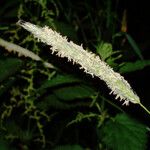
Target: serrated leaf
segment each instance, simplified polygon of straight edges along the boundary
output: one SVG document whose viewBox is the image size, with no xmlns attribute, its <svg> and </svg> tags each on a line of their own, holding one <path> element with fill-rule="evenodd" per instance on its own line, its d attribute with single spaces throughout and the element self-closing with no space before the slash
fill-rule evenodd
<svg viewBox="0 0 150 150">
<path fill-rule="evenodd" d="M 79 145 L 65 145 L 63 146 L 58 146 L 52 150 L 83 150 L 83 148 Z"/>
<path fill-rule="evenodd" d="M 133 62 L 127 62 L 123 64 L 119 70 L 120 73 L 135 72 L 133 71 L 142 70 L 144 67 L 149 66 L 150 66 L 150 60 L 138 60 L 138 61 L 131 63 Z"/>
<path fill-rule="evenodd" d="M 101 136 L 102 140 L 108 149 L 117 150 L 145 150 L 146 148 L 147 136 L 146 132 L 147 132 L 146 126 L 143 125 L 124 114 L 118 114 L 114 119 L 107 121 L 107 122 L 102 128 L 100 131 Z"/>
<path fill-rule="evenodd" d="M 12 75 L 17 71 L 19 70 L 22 64 L 22 61 L 20 59 L 14 58 L 8 58 L 4 59 L 0 59 L 0 82 L 7 78 L 8 77 Z"/>
<path fill-rule="evenodd" d="M 53 87 L 64 84 L 76 83 L 81 82 L 81 80 L 70 75 L 57 75 L 57 76 L 53 78 L 50 80 L 45 81 L 42 85 L 38 90 L 40 90 Z"/>
<path fill-rule="evenodd" d="M 91 88 L 87 86 L 83 85 L 80 85 L 76 86 L 70 86 L 62 88 L 57 89 L 53 91 L 56 96 L 61 99 L 67 101 L 76 99 L 85 98 L 91 97 L 94 93 L 94 90 Z"/>
</svg>

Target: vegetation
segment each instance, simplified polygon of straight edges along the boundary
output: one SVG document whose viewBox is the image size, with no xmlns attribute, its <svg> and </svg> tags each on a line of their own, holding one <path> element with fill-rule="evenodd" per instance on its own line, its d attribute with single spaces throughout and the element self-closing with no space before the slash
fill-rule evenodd
<svg viewBox="0 0 150 150">
<path fill-rule="evenodd" d="M 39 42 L 29 33 L 16 24 L 18 20 L 23 19 L 39 26 L 47 26 L 67 37 L 71 41 L 79 45 L 83 44 L 84 49 L 88 52 L 99 56 L 101 60 L 106 62 L 114 71 L 118 72 L 128 80 L 135 91 L 141 88 L 136 81 L 136 77 L 130 78 L 130 75 L 135 76 L 135 72 L 141 72 L 145 67 L 150 65 L 150 59 L 144 59 L 142 51 L 131 35 L 127 31 L 127 12 L 123 9 L 121 18 L 118 14 L 119 1 L 114 1 L 113 5 L 111 0 L 91 1 L 88 0 L 80 1 L 39 0 L 9 0 L 0 2 L 3 6 L 0 12 L 0 47 L 1 51 L 0 62 L 0 96 L 1 100 L 0 111 L 0 150 L 42 150 L 104 150 L 145 150 L 149 148 L 148 143 L 148 137 L 150 131 L 148 121 L 140 119 L 140 115 L 143 118 L 150 118 L 150 114 L 146 100 L 140 99 L 141 102 L 137 101 L 129 101 L 129 106 L 123 106 L 121 101 L 115 100 L 115 96 L 109 94 L 109 90 L 106 85 L 105 82 L 108 84 L 111 80 L 104 79 L 105 83 L 93 74 L 85 70 L 79 69 L 82 62 L 78 64 L 72 62 L 68 62 L 67 58 L 61 58 L 56 55 L 62 56 L 51 50 L 54 45 L 49 46 Z M 140 104 L 144 110 L 134 104 Z M 144 107 L 141 103 L 145 103 Z M 79 55 L 79 52 L 74 55 Z"/>
</svg>

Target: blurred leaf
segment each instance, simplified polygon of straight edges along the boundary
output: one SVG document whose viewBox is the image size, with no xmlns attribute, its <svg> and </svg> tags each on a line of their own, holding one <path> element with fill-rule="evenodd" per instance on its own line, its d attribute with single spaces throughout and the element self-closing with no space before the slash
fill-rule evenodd
<svg viewBox="0 0 150 150">
<path fill-rule="evenodd" d="M 6 17 L 10 19 L 10 18 L 18 16 L 17 15 L 17 5 L 19 7 L 20 2 L 19 1 L 21 0 L 17 0 L 13 1 L 15 0 L 10 0 L 8 1 L 6 0 L 5 4 L 3 1 L 2 5 L 3 3 L 3 7 L 1 7 L 0 11 L 0 15 L 1 17 L 5 17 L 6 19 Z"/>
<path fill-rule="evenodd" d="M 140 49 L 134 40 L 129 34 L 125 33 L 125 35 L 130 44 L 135 52 L 142 61 L 143 59 L 143 57 Z"/>
<path fill-rule="evenodd" d="M 118 37 L 121 37 L 125 34 L 122 32 L 117 32 L 119 33 L 115 33 L 112 37 L 112 41 L 113 40 Z"/>
<path fill-rule="evenodd" d="M 147 132 L 146 126 L 145 126 L 130 118 L 127 115 L 123 114 L 118 114 L 116 117 L 111 120 L 107 121 L 105 125 L 104 124 L 100 132 L 102 140 L 108 149 L 117 150 L 146 150 L 147 136 L 146 132 Z"/>
<path fill-rule="evenodd" d="M 121 32 L 126 33 L 127 31 L 127 9 L 124 9 L 121 23 Z"/>
<path fill-rule="evenodd" d="M 1 26 L 0 24 L 0 30 L 7 30 L 10 29 L 6 26 Z"/>
<path fill-rule="evenodd" d="M 126 62 L 120 67 L 119 72 L 122 73 L 133 72 L 138 70 L 142 70 L 144 67 L 149 66 L 150 66 L 150 60 L 138 60 L 138 61 L 131 63 L 133 62 Z"/>
<path fill-rule="evenodd" d="M 77 35 L 75 29 L 70 25 L 63 22 L 58 21 L 60 22 L 57 21 L 57 20 L 54 20 L 54 23 L 57 30 L 59 32 L 63 35 L 68 37 L 69 38 L 73 41 L 78 41 Z"/>
<path fill-rule="evenodd" d="M 28 130 L 24 128 L 24 129 L 21 128 L 19 124 L 12 120 L 11 121 L 7 121 L 5 124 L 5 128 L 7 129 L 7 135 L 11 135 L 9 136 L 13 139 L 10 140 L 16 139 L 20 139 L 23 143 L 24 142 L 30 141 L 33 137 L 33 134 L 31 130 L 28 129 Z"/>
<path fill-rule="evenodd" d="M 79 79 L 74 77 L 70 75 L 57 75 L 57 76 L 53 78 L 50 80 L 45 81 L 42 85 L 38 90 L 40 90 L 52 87 L 58 86 L 64 84 L 77 83 L 82 81 L 80 80 Z"/>
<path fill-rule="evenodd" d="M 8 141 L 4 140 L 4 135 L 0 129 L 0 150 L 13 150 L 13 148 L 10 148 L 9 145 Z"/>
<path fill-rule="evenodd" d="M 37 107 L 41 109 L 42 110 L 43 110 L 47 111 L 50 107 L 59 108 L 65 108 L 66 110 L 66 107 L 70 107 L 66 104 L 63 104 L 63 102 L 59 101 L 55 95 L 51 94 L 42 99 L 42 101 L 38 102 Z"/>
<path fill-rule="evenodd" d="M 14 58 L 8 58 L 4 59 L 0 59 L 0 82 L 7 78 L 8 77 L 12 75 L 17 71 L 19 70 L 22 64 L 22 61 L 20 59 Z"/>
<path fill-rule="evenodd" d="M 87 86 L 83 85 L 80 85 L 76 86 L 70 86 L 58 89 L 57 89 L 53 91 L 56 96 L 61 99 L 64 100 L 68 101 L 71 100 L 83 98 L 87 98 L 91 97 L 94 93 L 95 91 L 91 88 Z"/>
<path fill-rule="evenodd" d="M 12 86 L 15 80 L 15 78 L 11 78 L 7 79 L 7 80 L 2 82 L 0 86 L 0 97 L 5 91 L 9 90 L 7 89 Z"/>
<path fill-rule="evenodd" d="M 63 146 L 58 146 L 52 150 L 83 150 L 83 148 L 79 145 L 65 145 Z"/>
<path fill-rule="evenodd" d="M 42 99 L 42 101 L 38 102 L 37 107 L 42 110 L 46 111 L 53 107 L 53 108 L 60 109 L 66 109 L 64 110 L 78 107 L 89 107 L 89 106 L 91 103 L 92 102 L 82 101 L 71 103 L 69 103 L 62 101 L 55 96 L 54 94 L 51 94 Z"/>
<path fill-rule="evenodd" d="M 5 141 L 4 143 L 0 141 L 0 150 L 9 150 L 8 146 L 5 144 Z"/>
</svg>

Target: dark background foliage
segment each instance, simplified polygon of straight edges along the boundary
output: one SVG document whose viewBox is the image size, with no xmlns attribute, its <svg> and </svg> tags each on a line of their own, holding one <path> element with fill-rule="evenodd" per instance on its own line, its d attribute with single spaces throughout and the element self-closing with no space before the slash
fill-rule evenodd
<svg viewBox="0 0 150 150">
<path fill-rule="evenodd" d="M 16 54 L 6 52 L 4 47 L 0 47 L 0 116 L 0 150 L 6 150 L 10 149 L 19 150 L 31 150 L 35 149 L 54 150 L 124 150 L 142 150 L 149 149 L 149 128 L 150 116 L 137 105 L 122 106 L 121 102 L 114 100 L 116 98 L 108 94 L 110 92 L 104 82 L 95 77 L 93 78 L 79 69 L 79 65 L 74 65 L 65 58 L 63 59 L 59 58 L 55 55 L 50 54 L 50 47 L 38 42 L 27 32 L 16 25 L 16 22 L 20 19 L 42 26 L 47 25 L 81 46 L 82 42 L 84 48 L 100 56 L 102 60 L 106 61 L 115 71 L 120 72 L 131 85 L 138 95 L 145 106 L 150 110 L 149 99 L 150 56 L 149 53 L 150 44 L 149 35 L 150 32 L 149 9 L 148 1 L 111 0 L 77 0 L 75 1 L 65 0 L 0 0 L 0 37 L 10 42 L 17 44 L 30 50 L 37 54 L 46 61 L 53 64 L 55 68 L 47 69 L 42 62 L 36 62 L 28 58 L 20 57 Z"/>
</svg>

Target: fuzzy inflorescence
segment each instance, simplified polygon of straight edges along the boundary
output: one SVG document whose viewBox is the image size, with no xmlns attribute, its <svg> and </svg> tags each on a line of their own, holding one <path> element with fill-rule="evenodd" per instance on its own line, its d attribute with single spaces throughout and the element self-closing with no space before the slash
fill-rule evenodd
<svg viewBox="0 0 150 150">
<path fill-rule="evenodd" d="M 55 31 L 54 31 L 46 26 L 42 28 L 28 22 L 25 22 L 21 20 L 17 22 L 19 23 L 18 24 L 33 34 L 38 40 L 47 44 L 53 47 L 51 49 L 53 54 L 55 51 L 59 57 L 64 57 L 68 58 L 68 60 L 81 65 L 80 69 L 84 69 L 85 72 L 91 74 L 92 76 L 96 76 L 105 81 L 107 85 L 111 90 L 110 94 L 112 94 L 116 95 L 116 99 L 120 98 L 120 101 L 124 100 L 124 104 L 128 105 L 129 102 L 136 104 L 140 104 L 140 100 L 139 98 L 134 92 L 129 84 L 120 74 L 113 71 L 114 70 L 99 58 L 99 57 L 92 53 L 85 50 L 84 50 L 82 46 L 77 45 L 71 41 L 68 41 L 66 37 L 61 36 L 60 34 Z"/>
<path fill-rule="evenodd" d="M 42 61 L 45 66 L 49 68 L 53 68 L 55 67 L 51 64 L 42 60 L 38 55 L 30 51 L 29 50 L 15 44 L 7 41 L 0 38 L 0 46 L 4 47 L 6 51 L 7 50 L 9 52 L 11 52 L 18 53 L 18 57 L 22 56 L 29 57 L 34 60 L 37 61 Z"/>
<path fill-rule="evenodd" d="M 40 61 L 41 59 L 39 56 L 28 50 L 22 47 L 12 43 L 6 41 L 0 38 L 0 45 L 4 47 L 5 47 L 5 49 L 9 52 L 19 53 L 18 54 L 18 56 L 23 56 L 32 58 L 33 60 Z"/>
</svg>

